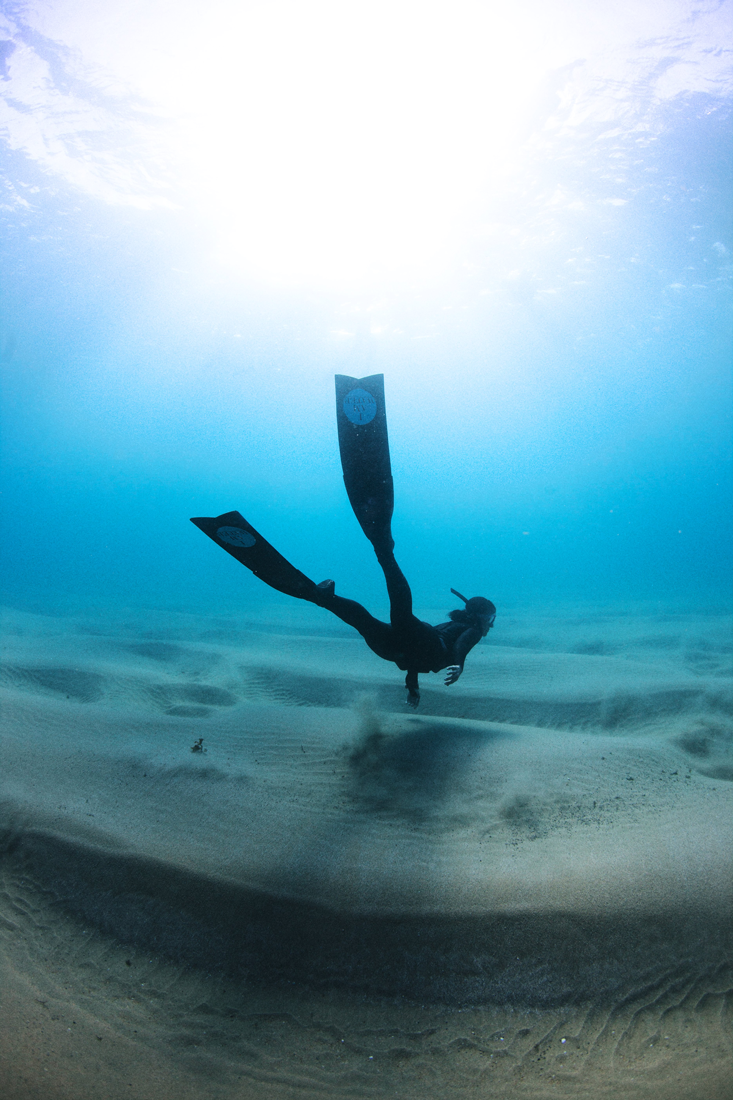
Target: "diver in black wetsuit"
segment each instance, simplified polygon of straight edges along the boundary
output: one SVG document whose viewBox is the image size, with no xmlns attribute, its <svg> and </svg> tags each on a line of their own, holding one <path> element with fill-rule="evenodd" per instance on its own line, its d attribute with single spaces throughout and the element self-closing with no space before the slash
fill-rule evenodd
<svg viewBox="0 0 733 1100">
<path fill-rule="evenodd" d="M 449 622 L 433 626 L 418 619 L 413 615 L 411 590 L 394 557 L 391 524 L 394 501 L 382 374 L 360 379 L 336 375 L 337 420 L 340 452 L 345 486 L 355 516 L 372 545 L 385 577 L 390 601 L 390 624 L 375 619 L 360 603 L 336 595 L 332 579 L 316 584 L 295 568 L 257 532 L 239 512 L 233 511 L 217 517 L 197 517 L 191 521 L 268 585 L 277 590 L 321 606 L 358 631 L 373 652 L 407 672 L 408 703 L 415 708 L 420 701 L 418 674 L 446 670 L 445 685 L 454 684 L 461 675 L 467 654 L 493 627 L 496 611 L 494 604 L 483 596 L 467 599 L 451 588 L 466 606 L 449 613 Z"/>
<path fill-rule="evenodd" d="M 411 590 L 391 551 L 384 551 L 377 556 L 384 573 L 390 599 L 390 624 L 374 618 L 360 603 L 335 595 L 333 581 L 327 580 L 315 587 L 320 591 L 315 601 L 359 632 L 371 650 L 383 659 L 394 662 L 400 669 L 407 672 L 405 683 L 408 693 L 408 703 L 416 708 L 420 700 L 418 674 L 446 670 L 445 685 L 456 683 L 462 673 L 466 656 L 493 626 L 496 613 L 494 603 L 482 597 L 467 599 L 453 589 L 450 590 L 465 602 L 465 608 L 450 612 L 448 622 L 433 626 L 416 618 L 413 613 Z"/>
<path fill-rule="evenodd" d="M 223 548 L 267 584 L 279 591 L 322 607 L 359 632 L 371 650 L 383 659 L 394 663 L 407 674 L 405 682 L 408 692 L 408 703 L 415 708 L 420 700 L 418 674 L 446 670 L 445 685 L 454 684 L 461 675 L 467 654 L 488 632 L 494 624 L 496 609 L 492 602 L 482 597 L 467 599 L 453 588 L 453 593 L 464 601 L 465 607 L 449 613 L 449 621 L 433 626 L 420 620 L 413 614 L 411 589 L 394 557 L 391 534 L 373 542 L 386 581 L 390 602 L 390 624 L 376 619 L 358 602 L 336 595 L 334 582 L 328 579 L 317 585 L 282 557 L 239 512 L 234 511 L 213 518 L 199 517 L 192 521 Z"/>
</svg>

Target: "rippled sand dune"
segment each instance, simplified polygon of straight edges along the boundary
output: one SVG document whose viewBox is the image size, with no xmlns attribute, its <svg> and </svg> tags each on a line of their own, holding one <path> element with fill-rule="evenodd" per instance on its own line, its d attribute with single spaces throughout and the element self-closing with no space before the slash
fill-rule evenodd
<svg viewBox="0 0 733 1100">
<path fill-rule="evenodd" d="M 310 608 L 287 619 L 279 609 L 252 622 L 141 611 L 56 617 L 7 612 L 4 626 L 1 934 L 3 943 L 2 1097 L 14 1098 L 459 1096 L 721 1098 L 730 1096 L 730 933 L 733 755 L 730 622 L 717 614 L 557 610 L 551 619 L 506 616 L 489 641 L 471 654 L 463 678 L 450 689 L 426 676 L 420 712 L 406 710 L 400 674 Z"/>
</svg>

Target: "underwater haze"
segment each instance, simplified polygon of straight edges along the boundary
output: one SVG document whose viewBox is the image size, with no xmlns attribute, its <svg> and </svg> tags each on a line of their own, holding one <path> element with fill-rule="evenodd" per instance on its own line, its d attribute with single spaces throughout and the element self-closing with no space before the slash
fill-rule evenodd
<svg viewBox="0 0 733 1100">
<path fill-rule="evenodd" d="M 0 0 L 2 516 L 4 750 L 2 907 L 6 998 L 1 1083 L 8 1100 L 165 1097 L 612 1096 L 724 1100 L 731 1067 L 730 964 L 733 589 L 731 0 L 484 2 L 392 2 Z M 426 676 L 419 712 L 406 714 L 401 675 L 322 609 L 275 592 L 201 535 L 188 518 L 238 510 L 298 569 L 389 618 L 385 581 L 343 490 L 332 376 L 384 374 L 395 501 L 395 550 L 421 619 L 439 623 L 455 605 L 450 588 L 495 602 L 497 620 L 452 688 Z"/>
</svg>

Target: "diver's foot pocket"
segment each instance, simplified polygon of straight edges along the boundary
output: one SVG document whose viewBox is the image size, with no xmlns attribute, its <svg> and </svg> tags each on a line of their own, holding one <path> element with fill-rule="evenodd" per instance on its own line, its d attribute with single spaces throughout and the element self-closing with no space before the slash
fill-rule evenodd
<svg viewBox="0 0 733 1100">
<path fill-rule="evenodd" d="M 335 583 L 333 579 L 328 579 L 321 582 L 315 586 L 317 593 L 317 598 L 316 602 L 322 605 L 327 604 L 333 597 L 335 593 Z"/>
</svg>

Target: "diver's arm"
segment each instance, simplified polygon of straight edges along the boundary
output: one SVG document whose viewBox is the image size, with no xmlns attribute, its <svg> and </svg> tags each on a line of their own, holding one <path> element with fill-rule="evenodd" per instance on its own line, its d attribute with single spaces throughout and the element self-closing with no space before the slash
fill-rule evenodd
<svg viewBox="0 0 733 1100">
<path fill-rule="evenodd" d="M 453 645 L 452 655 L 455 662 L 446 668 L 446 677 L 444 682 L 448 686 L 456 682 L 462 673 L 466 656 L 482 637 L 481 632 L 474 627 L 470 627 L 461 634 Z"/>
<path fill-rule="evenodd" d="M 408 692 L 408 704 L 416 709 L 420 701 L 420 695 L 418 681 L 418 672 L 411 670 L 406 673 L 405 685 Z"/>
</svg>

